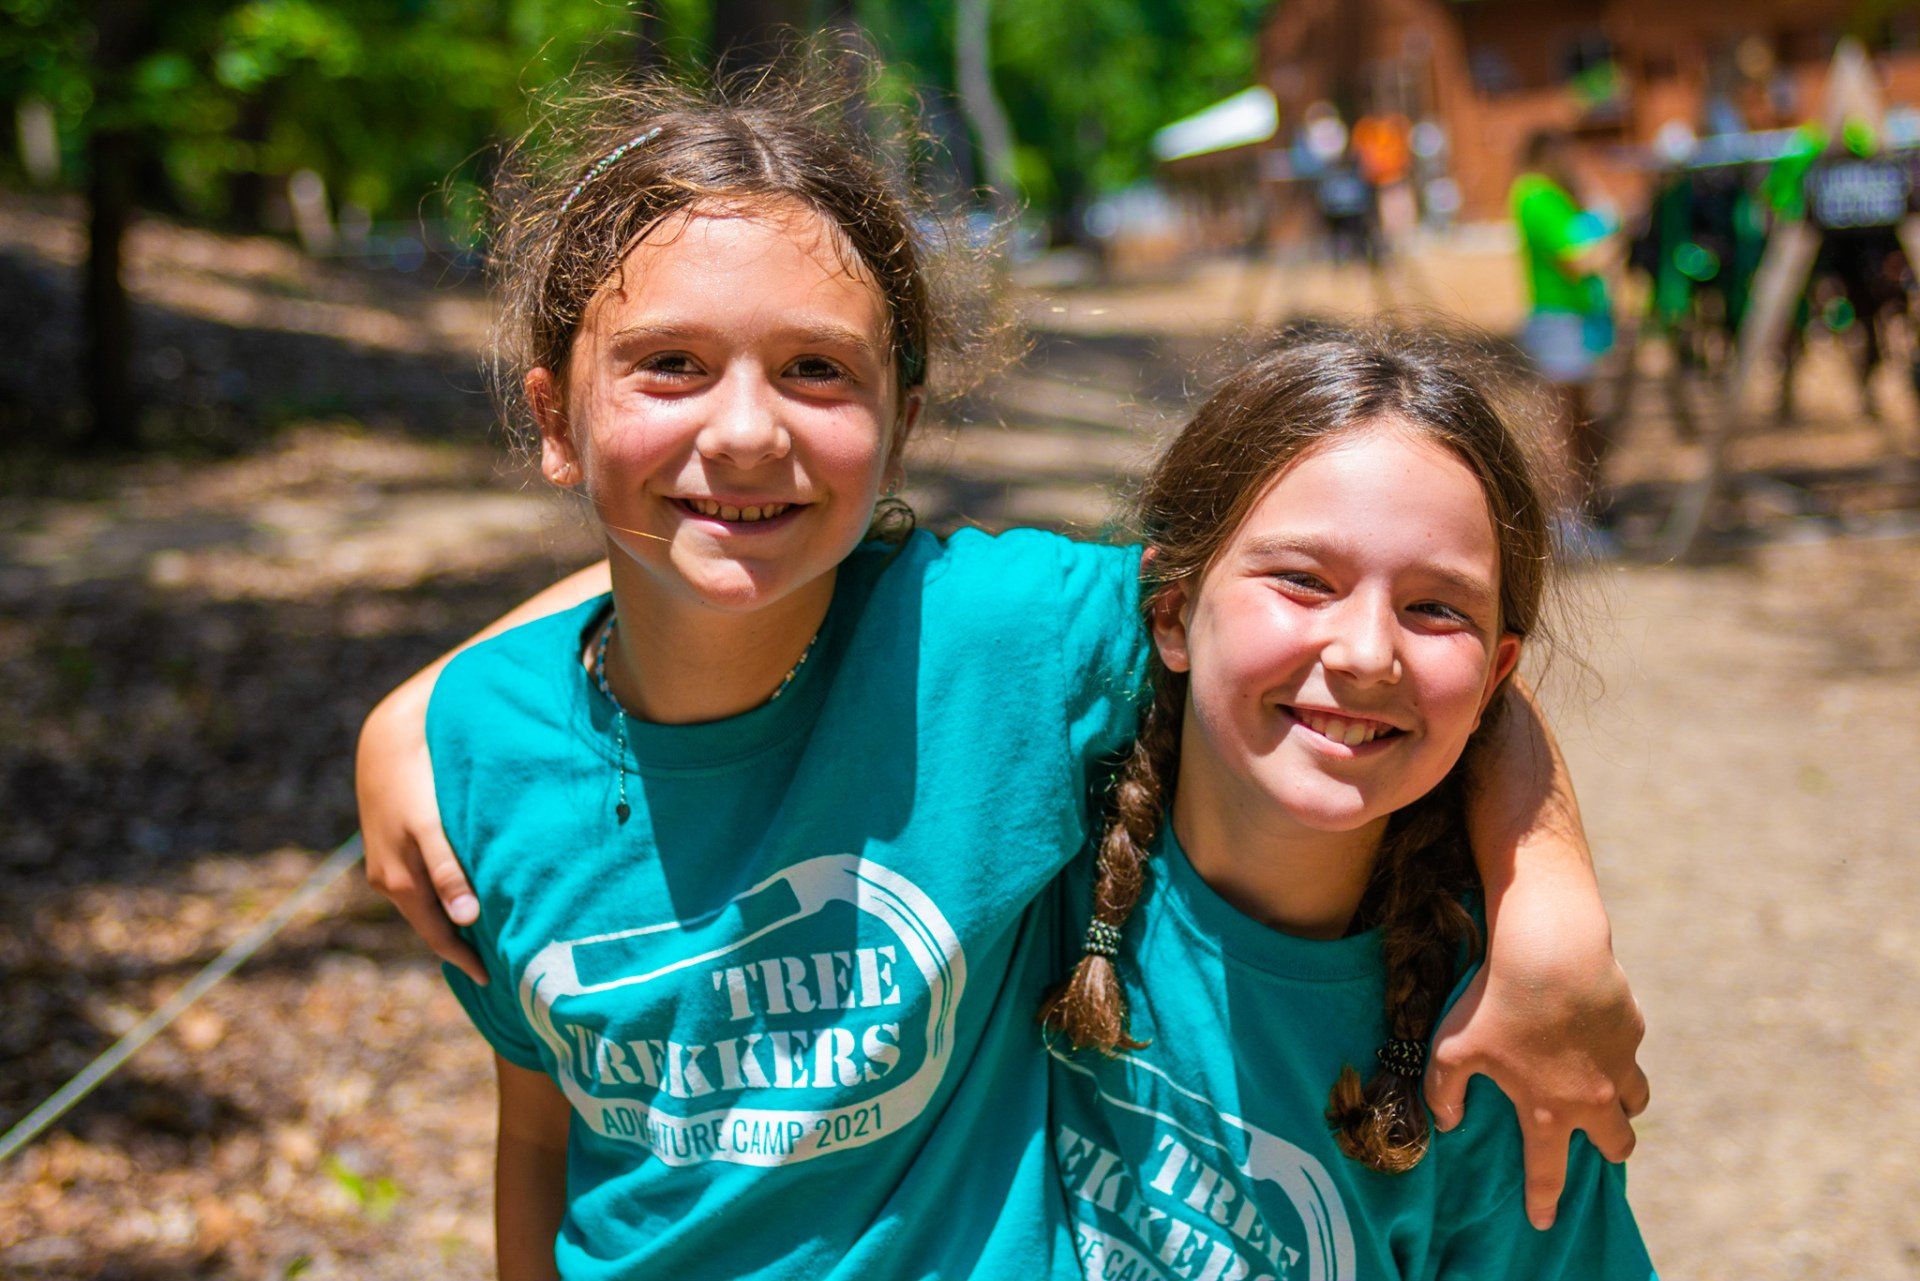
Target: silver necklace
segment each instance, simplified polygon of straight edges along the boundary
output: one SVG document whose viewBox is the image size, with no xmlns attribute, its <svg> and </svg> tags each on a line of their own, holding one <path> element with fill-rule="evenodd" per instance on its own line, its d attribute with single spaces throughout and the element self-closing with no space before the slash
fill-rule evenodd
<svg viewBox="0 0 1920 1281">
<path fill-rule="evenodd" d="M 593 648 L 592 675 L 598 689 L 615 709 L 618 770 L 618 792 L 615 810 L 617 821 L 623 824 L 629 819 L 631 811 L 627 798 L 626 777 L 626 763 L 628 752 L 628 711 L 611 690 L 606 674 L 606 652 L 617 623 L 617 614 L 609 613 L 607 620 L 601 626 Z M 786 692 L 818 643 L 820 631 L 816 630 L 803 652 L 766 701 L 770 703 L 776 701 Z"/>
</svg>

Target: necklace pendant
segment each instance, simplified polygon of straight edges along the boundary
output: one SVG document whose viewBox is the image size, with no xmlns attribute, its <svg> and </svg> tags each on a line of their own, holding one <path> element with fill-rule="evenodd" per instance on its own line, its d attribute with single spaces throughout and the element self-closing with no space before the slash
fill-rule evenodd
<svg viewBox="0 0 1920 1281">
<path fill-rule="evenodd" d="M 622 824 L 628 821 L 631 813 L 630 807 L 625 801 L 621 801 L 616 805 L 615 810 L 617 821 Z"/>
</svg>

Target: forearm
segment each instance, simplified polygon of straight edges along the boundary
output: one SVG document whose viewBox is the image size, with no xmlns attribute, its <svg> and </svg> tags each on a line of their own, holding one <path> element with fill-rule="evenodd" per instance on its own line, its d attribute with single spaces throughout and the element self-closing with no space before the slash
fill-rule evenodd
<svg viewBox="0 0 1920 1281">
<path fill-rule="evenodd" d="M 1507 705 L 1492 730 L 1492 740 L 1476 760 L 1468 816 L 1469 835 L 1487 900 L 1489 924 L 1497 930 L 1502 907 L 1519 881 L 1605 931 L 1606 925 L 1579 810 L 1568 770 L 1531 690 L 1516 680 L 1503 695 Z M 1543 914 L 1529 914 L 1536 923 L 1546 924 Z"/>
<path fill-rule="evenodd" d="M 512 1139 L 503 1133 L 497 1145 L 495 1208 L 497 1265 L 500 1281 L 552 1281 L 557 1275 L 553 1248 L 564 1214 L 566 1153 Z"/>
<path fill-rule="evenodd" d="M 567 1104 L 546 1077 L 498 1062 L 500 1085 L 499 1125 L 496 1154 L 495 1207 L 497 1265 L 500 1281 L 550 1281 L 557 1276 L 553 1247 L 564 1218 L 567 1150 Z"/>
<path fill-rule="evenodd" d="M 443 831 L 425 728 L 427 707 L 439 673 L 453 654 L 487 636 L 579 603 L 609 586 L 609 566 L 603 560 L 543 590 L 393 690 L 367 715 L 356 749 L 355 782 L 369 885 L 388 897 L 437 954 L 483 985 L 488 981 L 484 965 L 455 928 L 477 920 L 479 903 Z"/>
<path fill-rule="evenodd" d="M 1528 1217 L 1538 1228 L 1550 1226 L 1565 1173 L 1570 1133 L 1582 1129 L 1608 1160 L 1623 1161 L 1634 1146 L 1630 1119 L 1646 1106 L 1649 1086 L 1634 1057 L 1646 1026 L 1612 950 L 1611 930 L 1599 895 L 1568 772 L 1530 690 L 1514 685 L 1486 750 L 1476 755 L 1468 814 L 1469 834 L 1487 896 L 1488 958 L 1436 1034 L 1426 1085 L 1426 1098 L 1443 1130 L 1459 1123 L 1469 1076 L 1487 1074 L 1514 1102 L 1523 1132 Z"/>
<path fill-rule="evenodd" d="M 565 1154 L 501 1136 L 497 1147 L 495 1224 L 498 1275 L 502 1281 L 552 1281 L 557 1275 L 553 1248 L 564 1213 Z"/>
</svg>

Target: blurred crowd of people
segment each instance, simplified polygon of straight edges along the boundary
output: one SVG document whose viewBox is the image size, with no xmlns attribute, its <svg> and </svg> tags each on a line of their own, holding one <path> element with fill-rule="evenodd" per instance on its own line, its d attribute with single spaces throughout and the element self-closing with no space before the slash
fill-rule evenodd
<svg viewBox="0 0 1920 1281">
<path fill-rule="evenodd" d="M 1519 344 L 1551 391 L 1574 480 L 1581 524 L 1566 532 L 1588 552 L 1609 552 L 1611 511 L 1602 470 L 1619 415 L 1594 390 L 1627 356 L 1622 334 L 1665 341 L 1682 371 L 1717 378 L 1730 371 L 1769 238 L 1782 225 L 1805 225 L 1818 233 L 1818 249 L 1782 340 L 1766 356 L 1779 369 L 1779 418 L 1791 417 L 1795 371 L 1810 336 L 1831 335 L 1850 353 L 1863 414 L 1878 416 L 1873 375 L 1891 359 L 1902 359 L 1920 397 L 1920 324 L 1914 324 L 1915 271 L 1900 242 L 1900 224 L 1920 209 L 1920 149 L 1890 144 L 1880 123 L 1855 113 L 1833 127 L 1812 120 L 1793 130 L 1698 135 L 1684 124 L 1670 124 L 1635 162 L 1646 171 L 1645 198 L 1627 211 L 1586 179 L 1580 144 L 1568 130 L 1544 129 L 1527 138 L 1507 201 L 1529 299 Z M 1290 177 L 1310 193 L 1325 252 L 1335 263 L 1362 263 L 1378 271 L 1416 225 L 1446 223 L 1459 204 L 1447 172 L 1447 141 L 1438 125 L 1395 114 L 1366 115 L 1348 125 L 1330 103 L 1307 110 L 1287 150 Z"/>
<path fill-rule="evenodd" d="M 1616 319 L 1668 344 L 1679 370 L 1716 379 L 1723 395 L 1739 394 L 1727 384 L 1756 298 L 1756 284 L 1771 239 L 1790 226 L 1810 249 L 1810 260 L 1781 268 L 1794 274 L 1773 305 L 1792 307 L 1792 318 L 1776 317 L 1761 354 L 1778 368 L 1778 417 L 1791 417 L 1795 368 L 1809 338 L 1824 333 L 1837 338 L 1852 360 L 1863 415 L 1879 416 L 1873 376 L 1897 351 L 1920 395 L 1920 345 L 1914 338 L 1915 268 L 1902 244 L 1901 227 L 1920 207 L 1920 151 L 1889 145 L 1878 122 L 1847 114 L 1834 129 L 1814 121 L 1780 133 L 1709 136 L 1704 142 L 1678 124 L 1663 131 L 1648 161 L 1652 174 L 1645 203 L 1624 219 L 1607 216 L 1600 201 L 1584 199 L 1571 135 L 1545 130 L 1531 137 L 1509 203 L 1528 283 L 1530 311 L 1520 342 L 1543 378 L 1552 386 L 1593 550 L 1607 550 L 1609 506 L 1601 470 L 1619 412 L 1599 413 L 1590 392 L 1616 346 Z"/>
<path fill-rule="evenodd" d="M 1377 266 L 1390 244 L 1402 240 L 1422 219 L 1443 224 L 1460 208 L 1459 187 L 1448 174 L 1445 131 L 1433 120 L 1416 123 L 1397 111 L 1361 115 L 1349 129 L 1332 103 L 1318 102 L 1307 109 L 1288 150 L 1289 177 L 1309 187 L 1336 262 L 1361 261 Z"/>
</svg>

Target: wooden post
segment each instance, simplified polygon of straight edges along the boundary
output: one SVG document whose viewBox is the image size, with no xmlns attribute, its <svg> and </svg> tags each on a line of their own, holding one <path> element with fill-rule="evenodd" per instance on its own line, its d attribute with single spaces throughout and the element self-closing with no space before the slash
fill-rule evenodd
<svg viewBox="0 0 1920 1281">
<path fill-rule="evenodd" d="M 1751 300 L 1739 333 L 1735 367 L 1719 413 L 1710 417 L 1705 434 L 1705 459 L 1701 473 L 1681 491 L 1662 535 L 1663 552 L 1668 558 L 1689 559 L 1696 551 L 1707 517 L 1723 490 L 1729 447 L 1745 423 L 1746 403 L 1759 362 L 1769 353 L 1778 353 L 1800 295 L 1804 292 L 1821 239 L 1820 234 L 1803 220 L 1778 226 L 1771 236 L 1755 278 Z"/>
</svg>

